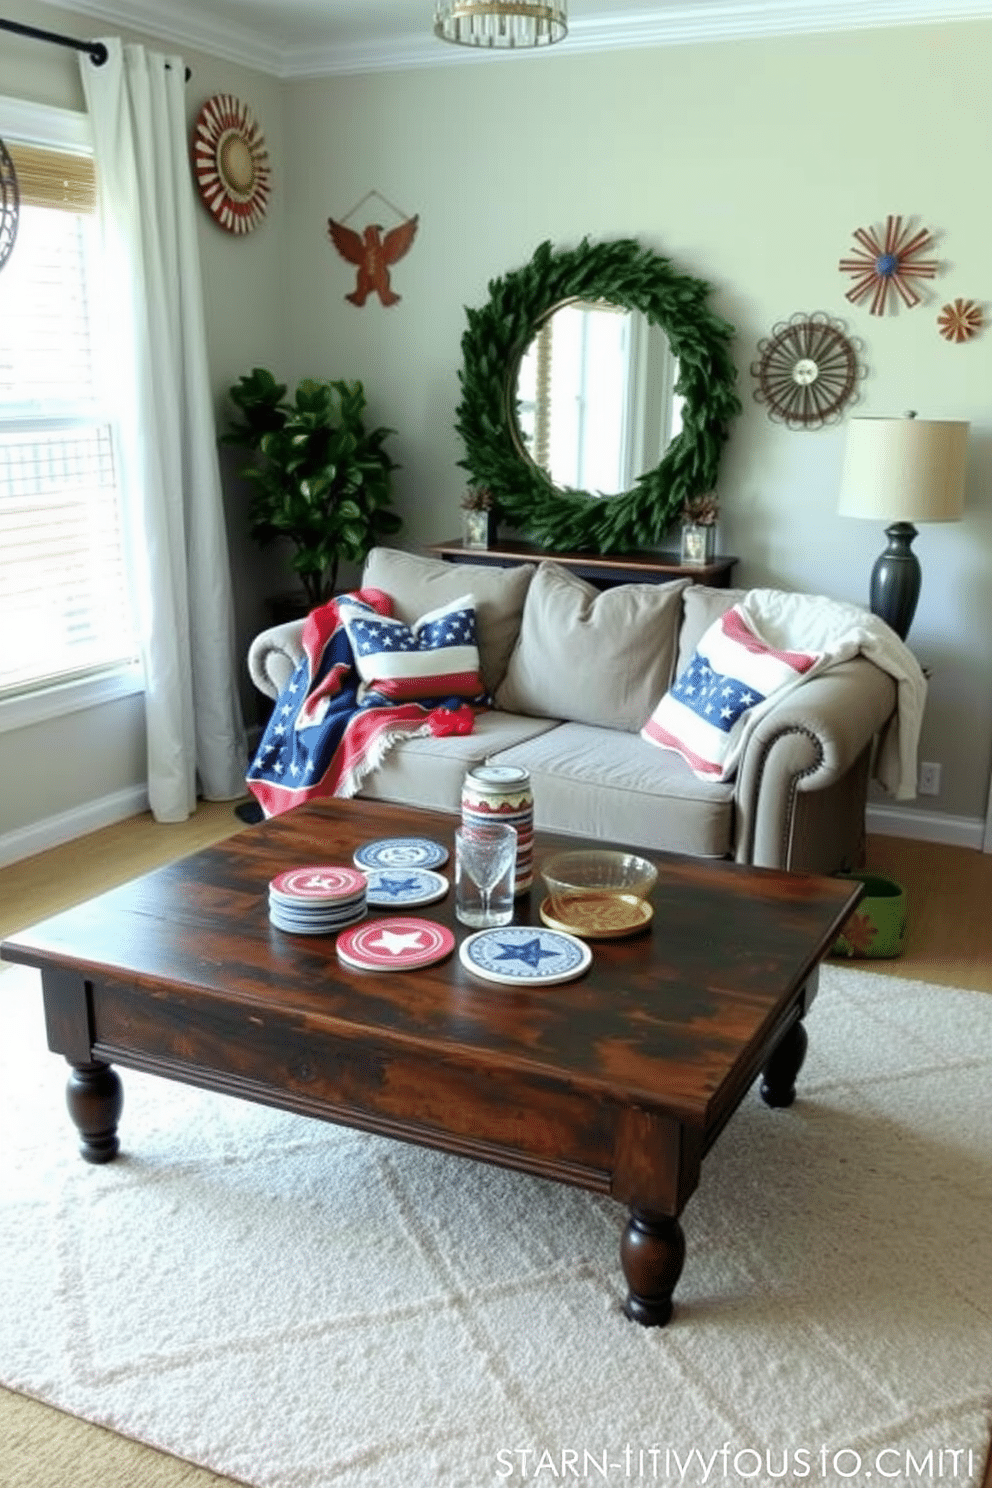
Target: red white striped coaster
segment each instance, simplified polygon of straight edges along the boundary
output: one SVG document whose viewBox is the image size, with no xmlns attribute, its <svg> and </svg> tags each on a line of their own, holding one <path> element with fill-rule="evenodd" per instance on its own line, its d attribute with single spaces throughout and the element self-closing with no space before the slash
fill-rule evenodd
<svg viewBox="0 0 992 1488">
<path fill-rule="evenodd" d="M 414 917 L 392 917 L 365 922 L 338 935 L 336 946 L 338 956 L 346 964 L 357 968 L 390 971 L 403 971 L 431 965 L 443 959 L 454 950 L 455 938 L 451 930 L 437 923 Z"/>
<path fill-rule="evenodd" d="M 366 875 L 349 866 L 339 865 L 292 867 L 271 880 L 269 887 L 271 900 L 287 904 L 333 904 L 358 898 L 365 893 L 367 886 Z"/>
</svg>

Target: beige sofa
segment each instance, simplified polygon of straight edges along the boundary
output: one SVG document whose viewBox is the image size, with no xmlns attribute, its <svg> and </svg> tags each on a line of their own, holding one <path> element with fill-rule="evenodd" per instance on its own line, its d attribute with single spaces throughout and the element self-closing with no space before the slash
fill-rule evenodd
<svg viewBox="0 0 992 1488">
<path fill-rule="evenodd" d="M 484 760 L 525 766 L 532 774 L 536 826 L 656 851 L 667 850 L 801 872 L 831 872 L 856 866 L 861 861 L 867 783 L 874 739 L 895 714 L 897 688 L 891 677 L 860 655 L 806 681 L 763 716 L 752 732 L 733 779 L 720 783 L 698 779 L 680 755 L 645 742 L 638 732 L 711 623 L 743 593 L 683 583 L 624 585 L 601 593 L 553 562 L 507 569 L 446 563 L 380 547 L 366 561 L 362 583 L 392 595 L 396 614 L 407 623 L 465 593 L 475 597 L 481 670 L 496 706 L 478 715 L 471 735 L 412 738 L 396 746 L 363 785 L 363 796 L 457 812 L 464 772 Z M 250 647 L 249 670 L 255 685 L 270 698 L 279 695 L 300 658 L 301 620 L 262 631 Z"/>
</svg>

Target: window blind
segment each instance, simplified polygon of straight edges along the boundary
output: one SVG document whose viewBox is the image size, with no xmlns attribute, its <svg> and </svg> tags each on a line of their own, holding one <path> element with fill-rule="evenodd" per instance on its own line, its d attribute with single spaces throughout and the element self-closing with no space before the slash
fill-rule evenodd
<svg viewBox="0 0 992 1488">
<path fill-rule="evenodd" d="M 54 208 L 83 213 L 93 213 L 96 209 L 96 172 L 92 157 L 8 140 L 7 147 L 16 174 L 21 205 Z"/>
</svg>

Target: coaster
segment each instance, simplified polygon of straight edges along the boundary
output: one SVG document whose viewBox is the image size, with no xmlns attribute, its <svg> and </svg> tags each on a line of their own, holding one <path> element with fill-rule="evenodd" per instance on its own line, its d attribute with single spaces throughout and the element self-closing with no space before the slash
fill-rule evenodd
<svg viewBox="0 0 992 1488">
<path fill-rule="evenodd" d="M 554 915 L 550 897 L 545 898 L 540 905 L 540 918 L 546 926 L 588 939 L 622 938 L 639 933 L 648 927 L 653 917 L 653 907 L 645 900 L 635 895 L 610 893 L 579 896 L 569 902 L 569 918 L 565 920 Z"/>
<path fill-rule="evenodd" d="M 306 923 L 334 924 L 350 919 L 357 913 L 364 910 L 366 906 L 364 895 L 337 904 L 299 905 L 292 903 L 286 903 L 270 898 L 269 909 L 271 915 L 276 915 L 285 920 Z"/>
<path fill-rule="evenodd" d="M 270 901 L 294 906 L 338 904 L 364 896 L 367 886 L 366 876 L 352 867 L 339 865 L 295 867 L 279 874 L 269 884 Z"/>
<path fill-rule="evenodd" d="M 438 868 L 448 861 L 449 853 L 444 846 L 430 839 L 419 837 L 381 839 L 361 845 L 354 853 L 353 860 L 356 866 L 363 869 Z"/>
<path fill-rule="evenodd" d="M 349 930 L 338 936 L 336 948 L 339 958 L 348 966 L 385 971 L 405 971 L 431 965 L 444 959 L 454 950 L 455 937 L 448 927 L 415 917 L 396 917 L 370 921 L 358 928 Z"/>
<path fill-rule="evenodd" d="M 503 928 L 482 930 L 465 939 L 460 946 L 460 959 L 466 968 L 480 977 L 497 983 L 517 985 L 549 985 L 574 979 L 582 974 L 592 962 L 592 953 L 589 946 L 572 934 L 530 926 L 508 926 Z"/>
<path fill-rule="evenodd" d="M 274 926 L 285 933 L 304 935 L 333 935 L 367 917 L 366 905 L 362 904 L 346 914 L 328 921 L 313 915 L 298 917 L 286 916 L 275 907 L 271 907 L 269 917 Z"/>
<path fill-rule="evenodd" d="M 369 869 L 367 901 L 370 906 L 414 907 L 430 904 L 443 898 L 449 890 L 449 880 L 446 876 L 428 869 L 396 870 Z"/>
</svg>

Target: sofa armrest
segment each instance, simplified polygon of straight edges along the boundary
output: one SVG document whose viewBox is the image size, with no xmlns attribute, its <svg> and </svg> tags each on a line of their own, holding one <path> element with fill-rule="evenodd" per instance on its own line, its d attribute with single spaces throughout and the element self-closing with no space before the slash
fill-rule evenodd
<svg viewBox="0 0 992 1488">
<path fill-rule="evenodd" d="M 897 689 L 891 677 L 860 655 L 827 670 L 791 692 L 759 720 L 749 737 L 738 770 L 736 790 L 737 830 L 736 860 L 762 866 L 824 872 L 857 864 L 863 839 L 869 753 L 874 740 L 896 709 Z M 815 830 L 810 825 L 806 836 L 823 838 L 822 844 L 803 840 L 801 825 L 804 801 L 812 793 L 824 793 L 825 809 Z M 830 826 L 829 843 L 823 832 L 825 822 Z"/>
<path fill-rule="evenodd" d="M 301 640 L 304 622 L 300 619 L 286 622 L 260 632 L 250 645 L 248 656 L 249 673 L 253 684 L 266 696 L 276 698 L 287 684 L 303 655 Z"/>
</svg>

